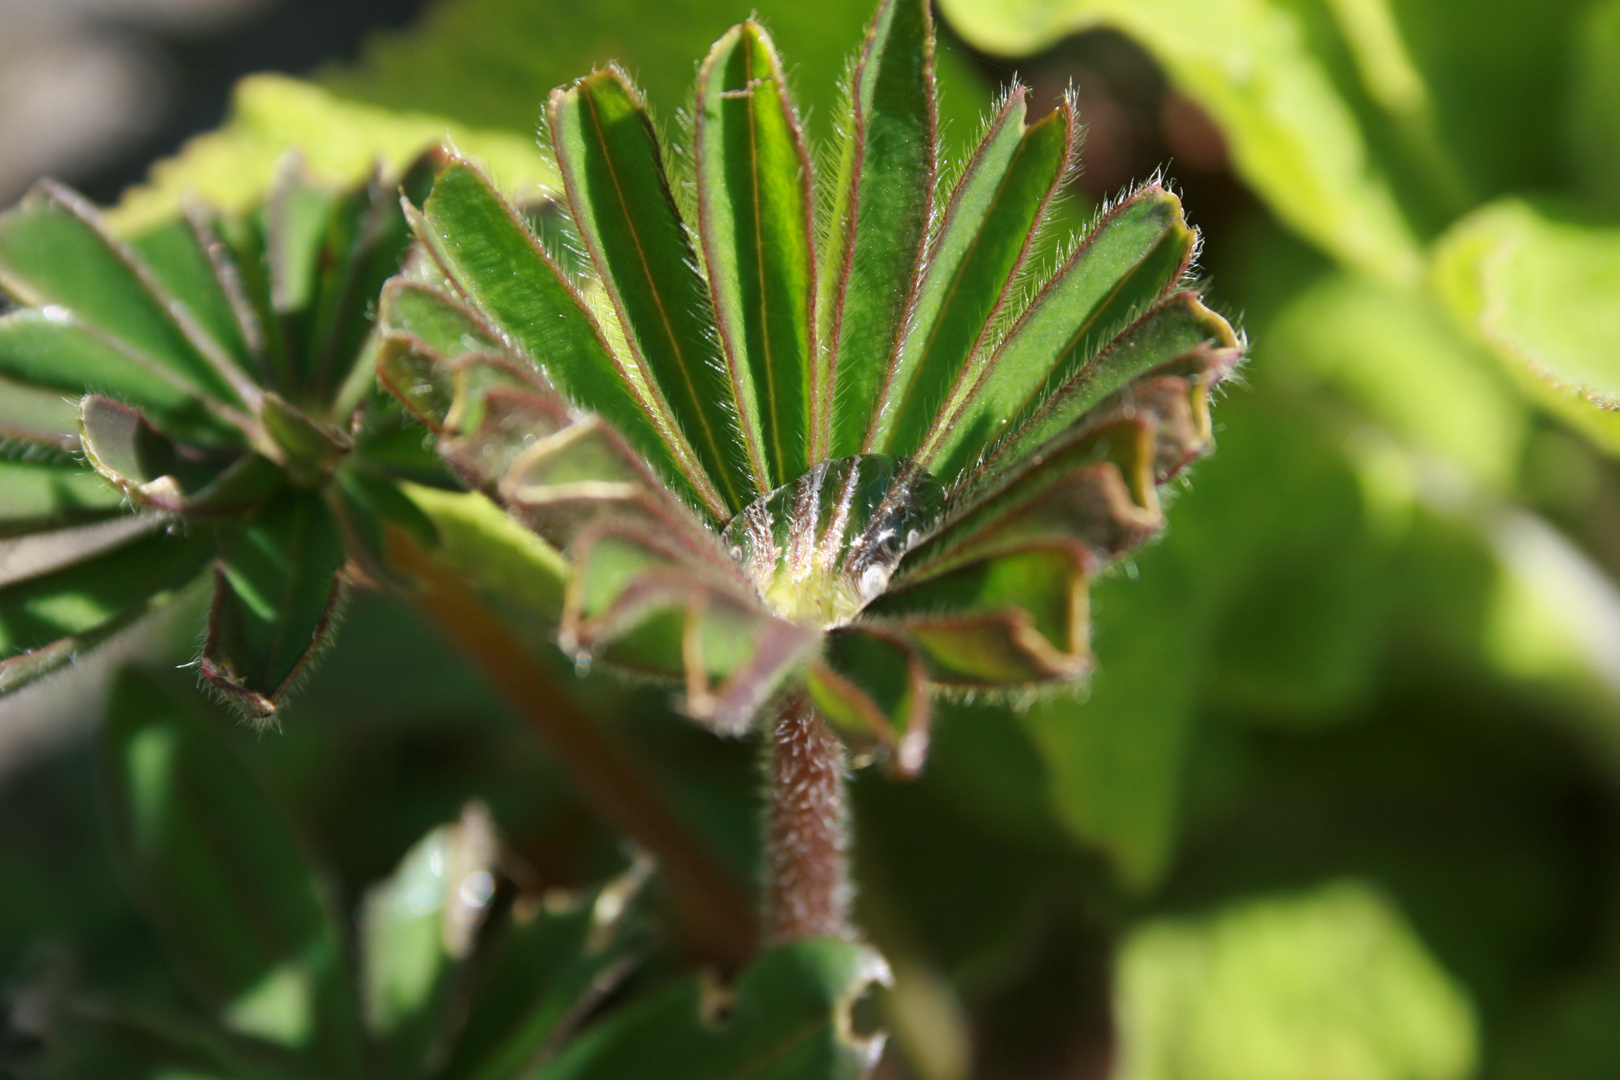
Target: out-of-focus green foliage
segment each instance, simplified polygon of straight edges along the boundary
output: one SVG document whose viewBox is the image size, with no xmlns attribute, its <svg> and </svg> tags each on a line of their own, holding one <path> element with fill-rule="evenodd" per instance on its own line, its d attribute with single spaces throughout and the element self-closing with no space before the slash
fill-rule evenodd
<svg viewBox="0 0 1620 1080">
<path fill-rule="evenodd" d="M 1085 1075 L 1109 1037 L 1108 999 L 1120 1000 L 1128 1064 L 1177 1054 L 1171 1076 L 1317 1079 L 1343 1059 L 1367 1062 L 1364 1077 L 1477 1075 L 1488 1080 L 1606 1080 L 1618 1074 L 1620 786 L 1615 623 L 1620 499 L 1611 417 L 1591 402 L 1613 392 L 1615 287 L 1604 282 L 1620 199 L 1620 3 L 1578 0 L 1226 0 L 1210 4 L 943 0 L 942 15 L 992 62 L 944 50 L 944 105 L 961 139 L 980 94 L 953 80 L 1003 79 L 1013 65 L 1064 84 L 1063 54 L 1011 61 L 1088 26 L 1123 29 L 1215 120 L 1246 194 L 1187 172 L 1189 217 L 1209 227 L 1213 302 L 1244 314 L 1256 359 L 1220 409 L 1219 449 L 1177 497 L 1165 541 L 1094 587 L 1094 648 L 1103 661 L 1084 694 L 1011 710 L 981 701 L 940 705 L 928 771 L 909 787 L 858 775 L 860 922 L 895 970 L 883 1017 L 918 1080 Z M 609 835 L 575 802 L 559 769 L 412 617 L 362 594 L 344 638 L 279 737 L 241 746 L 335 871 L 348 908 L 472 795 L 484 798 L 520 864 L 582 888 L 622 870 Z M 554 176 L 529 148 L 537 106 L 551 86 L 593 62 L 622 58 L 671 119 L 700 50 L 745 8 L 633 0 L 593 6 L 450 0 L 419 29 L 377 39 L 359 65 L 326 73 L 322 85 L 248 83 L 229 127 L 157 173 L 154 213 L 186 185 L 249 201 L 262 163 L 296 142 L 310 167 L 359 177 L 369 166 L 371 130 L 399 132 L 396 165 L 442 128 L 520 198 Z M 103 864 L 73 853 L 95 849 L 88 771 L 69 749 L 14 780 L 1 816 L 0 965 L 31 974 L 81 967 L 82 980 L 164 1005 L 188 1001 Z M 590 678 L 579 696 L 606 727 L 641 747 L 662 793 L 746 878 L 758 860 L 751 751 L 682 728 L 653 695 Z M 554 603 L 562 574 L 548 548 L 491 542 L 500 522 L 441 492 L 418 492 L 463 564 L 493 567 L 494 598 L 548 664 L 548 626 L 524 623 L 523 609 Z M 764 5 L 761 18 L 792 50 L 794 84 L 824 130 L 835 102 L 819 97 L 856 41 L 866 5 Z M 527 1020 L 485 1005 L 489 1037 L 521 1056 Z M 20 945 L 49 931 L 68 956 L 29 954 Z M 387 126 L 388 107 L 450 116 Z M 512 164 L 474 140 L 494 129 Z M 218 1059 L 189 1041 L 193 1072 Z M 311 117 L 301 100 L 362 123 Z M 1377 886 L 1320 888 L 1349 875 Z M 47 821 L 71 842 L 41 842 Z"/>
<path fill-rule="evenodd" d="M 1252 901 L 1196 922 L 1170 919 L 1149 921 L 1132 932 L 1121 951 L 1115 992 L 1121 1031 L 1119 1077 L 1124 1080 L 1286 1080 L 1308 1076 L 1323 1080 L 1463 1080 L 1472 1075 L 1478 1059 L 1476 1022 L 1464 993 L 1437 965 L 1404 921 L 1382 896 L 1358 883 L 1341 881 L 1306 896 Z"/>
</svg>

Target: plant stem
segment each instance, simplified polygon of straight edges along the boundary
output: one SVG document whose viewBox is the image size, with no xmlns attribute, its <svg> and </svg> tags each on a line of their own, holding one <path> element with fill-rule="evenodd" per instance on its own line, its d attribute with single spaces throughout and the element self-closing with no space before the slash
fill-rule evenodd
<svg viewBox="0 0 1620 1080">
<path fill-rule="evenodd" d="M 492 684 L 521 718 L 537 731 L 566 769 L 575 789 L 590 809 L 612 828 L 632 837 L 658 859 L 680 932 L 690 950 L 733 971 L 740 969 L 754 952 L 755 922 L 747 899 L 735 881 L 657 795 L 643 767 L 593 721 L 575 708 L 566 692 L 551 681 L 540 664 L 466 583 L 398 529 L 390 532 L 389 557 L 393 565 L 410 573 L 419 587 L 411 596 L 430 621 Z"/>
<path fill-rule="evenodd" d="M 852 896 L 848 866 L 848 818 L 844 751 L 841 743 L 801 690 L 782 699 L 769 751 L 766 863 L 763 936 L 767 945 L 811 937 L 849 937 L 848 915 Z"/>
</svg>

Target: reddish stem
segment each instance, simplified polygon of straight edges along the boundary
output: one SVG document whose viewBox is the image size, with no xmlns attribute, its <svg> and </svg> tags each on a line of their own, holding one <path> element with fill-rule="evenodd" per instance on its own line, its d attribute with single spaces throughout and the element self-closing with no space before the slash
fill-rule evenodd
<svg viewBox="0 0 1620 1080">
<path fill-rule="evenodd" d="M 519 716 L 535 730 L 566 769 L 582 801 L 608 825 L 631 836 L 658 858 L 685 944 L 700 955 L 734 971 L 743 966 L 753 951 L 755 926 L 747 899 L 697 836 L 686 827 L 658 795 L 643 766 L 597 724 L 576 709 L 565 692 L 549 680 L 540 664 L 462 580 L 399 530 L 391 530 L 389 555 L 392 564 L 411 573 L 418 586 L 413 598 L 427 617 L 484 675 Z"/>
<path fill-rule="evenodd" d="M 841 743 L 802 691 L 788 695 L 779 708 L 768 762 L 768 811 L 763 934 L 766 945 L 812 937 L 847 937 L 850 933 L 848 918 L 852 896 L 848 868 L 848 822 L 844 751 Z"/>
</svg>

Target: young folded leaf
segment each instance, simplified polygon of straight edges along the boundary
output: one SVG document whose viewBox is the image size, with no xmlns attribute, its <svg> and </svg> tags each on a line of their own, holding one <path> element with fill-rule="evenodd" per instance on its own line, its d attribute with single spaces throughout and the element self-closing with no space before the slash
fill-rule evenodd
<svg viewBox="0 0 1620 1080">
<path fill-rule="evenodd" d="M 377 294 L 410 250 L 411 234 L 397 195 L 400 186 L 420 194 L 440 162 L 434 156 L 388 184 L 379 177 L 349 192 L 332 191 L 307 181 L 293 158 L 283 162 L 265 207 L 225 216 L 200 205 L 127 241 L 111 235 L 89 203 L 46 181 L 0 217 L 0 286 L 21 308 L 0 318 L 0 375 L 9 405 L 0 417 L 0 536 L 49 548 L 57 561 L 48 570 L 16 572 L 0 586 L 0 695 L 53 670 L 216 571 L 213 614 L 199 669 L 204 679 L 257 723 L 270 722 L 287 690 L 327 638 L 348 552 L 375 560 L 377 517 L 404 500 L 377 495 L 395 477 L 443 477 L 442 465 L 421 449 L 419 435 L 385 444 L 375 437 L 404 423 L 398 404 L 373 389 Z M 115 545 L 88 542 L 79 528 L 125 515 L 129 525 Z M 65 396 L 78 402 L 76 425 L 52 420 L 51 405 Z"/>
<path fill-rule="evenodd" d="M 942 686 L 1007 691 L 1081 677 L 1089 667 L 1087 586 L 1112 560 L 1155 535 L 1164 520 L 1156 490 L 1211 446 L 1210 392 L 1241 360 L 1242 340 L 1185 279 L 1198 242 L 1175 196 L 1153 181 L 1108 207 L 1044 280 L 1027 283 L 1026 259 L 1075 160 L 1079 121 L 1071 101 L 1032 121 L 1027 90 L 1014 86 L 995 110 L 941 213 L 932 212 L 937 163 L 931 14 L 926 0 L 882 0 L 851 71 L 847 111 L 831 175 L 816 177 L 774 43 L 753 19 L 722 36 L 698 71 L 690 150 L 696 199 L 689 208 L 672 197 L 661 148 L 640 95 L 617 67 L 596 72 L 551 95 L 548 120 L 573 226 L 590 257 L 576 276 L 560 271 L 541 240 L 469 162 L 453 161 L 440 176 L 417 230 L 439 273 L 406 273 L 384 291 L 379 377 L 436 435 L 441 454 L 465 478 L 569 558 L 559 643 L 575 657 L 677 682 L 690 715 L 724 733 L 745 731 L 772 702 L 807 699 L 862 752 L 912 774 L 925 760 L 931 699 Z M 824 214 L 814 222 L 811 192 L 821 184 Z"/>
</svg>

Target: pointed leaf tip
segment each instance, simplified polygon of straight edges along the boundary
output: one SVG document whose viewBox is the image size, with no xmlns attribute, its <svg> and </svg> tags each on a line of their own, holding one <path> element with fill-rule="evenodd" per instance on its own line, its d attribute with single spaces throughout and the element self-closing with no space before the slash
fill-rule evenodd
<svg viewBox="0 0 1620 1080">
<path fill-rule="evenodd" d="M 620 69 L 609 66 L 554 92 L 547 108 L 552 140 L 575 224 L 626 334 L 632 362 L 648 385 L 652 405 L 663 413 L 666 438 L 682 438 L 721 498 L 728 516 L 754 497 L 755 485 L 736 423 L 736 402 L 723 358 L 719 356 L 710 298 L 696 267 L 697 260 L 665 175 L 661 148 L 640 96 Z"/>
</svg>

